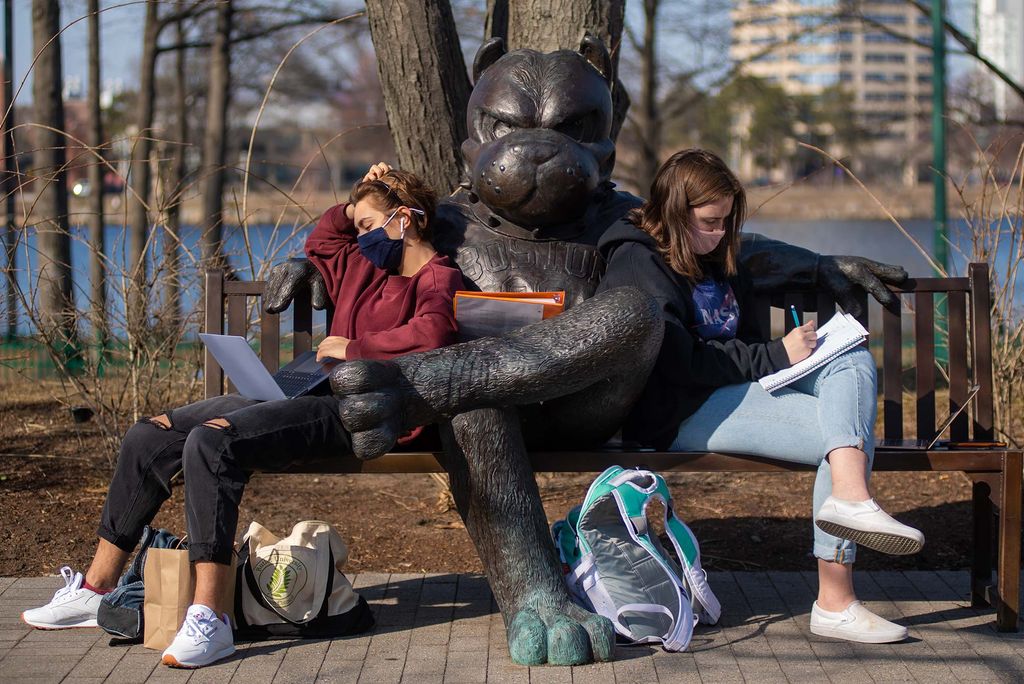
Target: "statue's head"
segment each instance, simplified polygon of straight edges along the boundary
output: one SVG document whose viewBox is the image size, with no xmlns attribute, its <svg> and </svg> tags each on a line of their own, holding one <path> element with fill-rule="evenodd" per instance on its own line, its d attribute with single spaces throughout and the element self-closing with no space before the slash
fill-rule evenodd
<svg viewBox="0 0 1024 684">
<path fill-rule="evenodd" d="M 587 34 L 578 51 L 564 50 L 548 53 L 525 49 L 506 52 L 501 38 L 491 39 L 480 48 L 473 65 L 475 86 L 470 97 L 467 113 L 469 138 L 461 145 L 473 192 L 497 215 L 522 226 L 552 226 L 570 223 L 582 217 L 598 188 L 608 181 L 614 165 L 615 147 L 610 135 L 612 123 L 611 60 L 601 40 Z"/>
</svg>

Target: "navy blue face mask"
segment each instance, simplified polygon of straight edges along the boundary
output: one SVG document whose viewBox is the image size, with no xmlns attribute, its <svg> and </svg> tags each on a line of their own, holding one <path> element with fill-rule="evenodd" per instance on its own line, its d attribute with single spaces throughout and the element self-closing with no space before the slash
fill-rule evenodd
<svg viewBox="0 0 1024 684">
<path fill-rule="evenodd" d="M 391 239 L 385 230 L 385 228 L 398 212 L 397 208 L 381 226 L 358 236 L 357 241 L 359 249 L 363 256 L 378 268 L 387 271 L 397 271 L 401 263 L 405 230 L 403 225 L 400 239 Z"/>
<path fill-rule="evenodd" d="M 405 226 L 403 221 L 400 238 L 396 239 L 390 238 L 385 230 L 386 227 L 398 212 L 400 208 L 394 211 L 380 227 L 371 230 L 357 237 L 358 246 L 364 257 L 380 269 L 393 272 L 400 268 L 404 244 Z M 418 208 L 408 207 L 408 210 L 423 216 L 424 212 Z"/>
</svg>

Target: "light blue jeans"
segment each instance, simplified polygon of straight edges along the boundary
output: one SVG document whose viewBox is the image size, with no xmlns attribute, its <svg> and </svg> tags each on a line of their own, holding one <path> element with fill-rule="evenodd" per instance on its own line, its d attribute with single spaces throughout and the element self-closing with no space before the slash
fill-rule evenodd
<svg viewBox="0 0 1024 684">
<path fill-rule="evenodd" d="M 866 349 L 858 347 L 841 355 L 814 372 L 771 394 L 756 383 L 729 385 L 716 390 L 698 410 L 681 424 L 671 449 L 683 451 L 710 451 L 748 454 L 786 461 L 816 465 L 818 469 L 813 494 L 813 512 L 814 516 L 832 490 L 831 468 L 826 455 L 838 447 L 855 447 L 867 453 L 869 475 L 874 455 L 874 426 L 877 410 L 877 372 L 873 358 Z M 854 563 L 856 551 L 855 543 L 827 534 L 814 525 L 813 553 L 818 558 L 843 563 Z"/>
</svg>

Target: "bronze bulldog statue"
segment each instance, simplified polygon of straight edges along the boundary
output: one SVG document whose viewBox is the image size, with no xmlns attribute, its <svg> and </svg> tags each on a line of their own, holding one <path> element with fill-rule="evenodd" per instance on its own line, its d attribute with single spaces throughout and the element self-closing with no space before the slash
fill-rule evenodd
<svg viewBox="0 0 1024 684">
<path fill-rule="evenodd" d="M 486 338 L 384 362 L 352 362 L 341 365 L 331 378 L 343 421 L 353 434 L 355 453 L 366 459 L 387 453 L 399 435 L 415 425 L 440 424 L 453 497 L 480 556 L 506 624 L 511 658 L 520 664 L 574 664 L 612 659 L 615 635 L 610 622 L 573 604 L 566 590 L 526 450 L 531 446 L 553 449 L 598 447 L 615 433 L 646 382 L 661 343 L 663 327 L 657 304 L 644 292 L 626 287 L 593 296 L 604 267 L 595 245 L 604 230 L 642 200 L 614 189 L 610 179 L 616 155 L 612 139 L 611 62 L 602 42 L 587 35 L 578 51 L 505 51 L 499 38 L 483 44 L 473 64 L 475 85 L 467 111 L 469 137 L 462 146 L 469 181 L 438 208 L 434 244 L 457 261 L 469 283 L 484 291 L 566 290 L 567 308 L 564 314 L 499 338 Z M 846 309 L 857 311 L 855 292 L 862 287 L 887 304 L 892 296 L 883 283 L 906 279 L 903 269 L 852 257 L 824 256 L 754 235 L 746 235 L 741 255 L 762 289 L 815 285 L 828 289 Z M 268 284 L 268 311 L 282 311 L 300 289 L 311 288 L 315 307 L 327 304 L 319 273 L 302 259 L 275 266 Z"/>
</svg>

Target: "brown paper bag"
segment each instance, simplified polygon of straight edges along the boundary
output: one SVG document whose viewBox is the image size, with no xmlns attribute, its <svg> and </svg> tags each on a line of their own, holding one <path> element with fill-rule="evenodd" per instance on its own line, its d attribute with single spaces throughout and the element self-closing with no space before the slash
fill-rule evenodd
<svg viewBox="0 0 1024 684">
<path fill-rule="evenodd" d="M 195 588 L 195 566 L 189 562 L 187 549 L 149 548 L 144 567 L 144 647 L 163 651 L 170 645 L 184 621 L 187 608 L 191 605 Z M 235 573 L 231 572 L 220 603 L 228 607 L 227 611 L 234 624 L 233 607 L 234 603 Z"/>
</svg>

